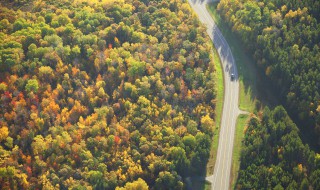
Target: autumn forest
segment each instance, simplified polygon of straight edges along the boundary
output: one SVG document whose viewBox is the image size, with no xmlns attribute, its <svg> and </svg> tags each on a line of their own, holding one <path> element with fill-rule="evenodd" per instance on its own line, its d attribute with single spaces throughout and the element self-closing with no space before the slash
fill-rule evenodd
<svg viewBox="0 0 320 190">
<path fill-rule="evenodd" d="M 0 93 L 1 97 L 0 122 L 0 189 L 116 189 L 135 187 L 139 189 L 184 189 L 184 176 L 203 174 L 209 156 L 215 111 L 215 68 L 213 64 L 211 44 L 188 3 L 180 1 L 140 1 L 136 0 L 116 1 L 75 0 L 45 1 L 37 0 L 24 6 L 26 1 L 17 1 L 7 4 L 24 7 L 17 10 L 3 6 L 0 10 Z"/>
<path fill-rule="evenodd" d="M 215 154 L 219 132 L 219 104 L 229 99 L 219 99 L 219 83 L 223 84 L 223 78 L 219 78 L 220 60 L 214 58 L 215 50 L 206 30 L 206 26 L 200 22 L 187 0 L 1 0 L 0 5 L 0 189 L 12 190 L 29 189 L 64 189 L 81 190 L 88 189 L 175 190 L 190 189 L 190 178 L 207 175 L 209 157 Z M 243 127 L 239 160 L 239 168 L 233 189 L 320 190 L 320 122 L 320 3 L 316 0 L 260 0 L 221 0 L 215 4 L 217 12 L 232 33 L 238 38 L 264 79 L 269 81 L 281 103 L 270 108 L 263 103 L 251 113 L 247 113 L 248 119 Z M 315 137 L 310 147 L 301 131 L 312 133 Z"/>
</svg>

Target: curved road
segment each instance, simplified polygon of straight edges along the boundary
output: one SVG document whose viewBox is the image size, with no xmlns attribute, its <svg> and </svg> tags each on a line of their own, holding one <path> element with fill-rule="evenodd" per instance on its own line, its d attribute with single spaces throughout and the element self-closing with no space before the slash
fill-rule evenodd
<svg viewBox="0 0 320 190">
<path fill-rule="evenodd" d="M 217 50 L 222 63 L 224 74 L 224 81 L 225 93 L 222 117 L 221 121 L 219 141 L 217 156 L 213 175 L 206 178 L 212 185 L 212 190 L 229 190 L 231 168 L 232 162 L 232 157 L 234 138 L 236 120 L 238 116 L 241 112 L 238 107 L 239 88 L 238 75 L 237 70 L 233 56 L 229 46 L 225 39 L 216 25 L 213 20 L 206 8 L 206 5 L 209 0 L 188 0 L 191 6 L 197 14 L 201 22 L 205 24 L 207 28 L 207 32 L 212 40 Z M 234 80 L 231 80 L 231 73 L 234 73 Z"/>
</svg>

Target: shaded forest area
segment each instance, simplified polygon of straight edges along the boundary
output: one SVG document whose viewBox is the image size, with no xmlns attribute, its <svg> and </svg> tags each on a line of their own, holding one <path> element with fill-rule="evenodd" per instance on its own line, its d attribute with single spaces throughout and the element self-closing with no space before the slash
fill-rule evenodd
<svg viewBox="0 0 320 190">
<path fill-rule="evenodd" d="M 240 170 L 236 186 L 236 189 L 260 189 L 293 190 L 302 189 L 300 190 L 320 189 L 320 155 L 311 150 L 308 145 L 303 144 L 299 136 L 299 130 L 290 118 L 283 107 L 277 107 L 273 110 L 269 110 L 269 108 L 265 108 L 264 111 L 256 116 L 252 115 L 245 130 L 245 136 L 243 142 Z"/>
<path fill-rule="evenodd" d="M 254 55 L 258 65 L 279 89 L 279 95 L 286 101 L 286 106 L 300 121 L 301 127 L 316 133 L 318 138 L 317 146 L 320 146 L 320 50 L 320 23 L 320 2 L 316 0 L 292 1 L 267 0 L 259 1 L 253 1 L 249 0 L 239 1 L 221 0 L 217 8 L 222 17 L 227 21 L 232 29 L 241 39 L 250 52 Z"/>
<path fill-rule="evenodd" d="M 187 2 L 176 0 L 167 1 L 163 0 L 152 1 L 146 0 L 47 0 L 21 1 L 17 0 L 10 3 L 9 9 L 3 1 L 0 10 L 0 189 L 122 189 L 120 187 L 138 189 L 183 189 L 185 185 L 184 180 L 187 176 L 205 174 L 206 163 L 209 156 L 214 123 L 216 90 L 215 75 L 210 40 L 205 34 L 205 28 L 200 25 Z M 28 2 L 31 10 L 10 9 Z"/>
</svg>

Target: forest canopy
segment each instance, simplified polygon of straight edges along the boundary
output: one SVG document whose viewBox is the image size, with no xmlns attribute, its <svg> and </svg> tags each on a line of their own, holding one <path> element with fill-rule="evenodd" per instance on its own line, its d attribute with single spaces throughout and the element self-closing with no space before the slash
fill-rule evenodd
<svg viewBox="0 0 320 190">
<path fill-rule="evenodd" d="M 262 114 L 259 116 L 252 115 L 245 130 L 245 135 L 242 146 L 241 162 L 239 174 L 236 186 L 236 189 L 276 189 L 281 190 L 285 189 L 290 190 L 303 189 L 301 190 L 316 189 L 320 189 L 320 155 L 311 150 L 308 145 L 303 144 L 299 136 L 299 130 L 290 118 L 283 107 L 277 107 L 273 110 L 269 110 L 269 108 L 265 108 Z"/>
<path fill-rule="evenodd" d="M 187 2 L 178 0 L 165 1 L 133 0 L 45 0 L 23 1 L 17 0 L 7 4 L 3 1 L 0 10 L 0 189 L 167 189 L 183 189 L 185 185 L 184 179 L 188 176 L 204 174 L 209 155 L 214 124 L 216 91 L 215 70 L 212 57 L 212 47 L 209 39 Z M 26 5 L 17 10 L 18 5 Z"/>
</svg>

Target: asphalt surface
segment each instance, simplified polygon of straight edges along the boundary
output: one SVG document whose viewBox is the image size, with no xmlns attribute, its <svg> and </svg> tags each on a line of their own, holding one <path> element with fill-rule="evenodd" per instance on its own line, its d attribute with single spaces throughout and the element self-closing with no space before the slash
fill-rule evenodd
<svg viewBox="0 0 320 190">
<path fill-rule="evenodd" d="M 191 6 L 197 14 L 200 20 L 207 28 L 207 32 L 214 44 L 217 50 L 222 63 L 224 74 L 224 84 L 225 90 L 223 110 L 220 129 L 219 142 L 216 161 L 213 175 L 206 177 L 207 180 L 211 182 L 212 186 L 212 190 L 228 190 L 230 185 L 230 178 L 232 161 L 232 157 L 236 120 L 238 116 L 241 112 L 238 107 L 239 93 L 239 87 L 238 74 L 235 62 L 230 48 L 228 44 L 219 29 L 214 22 L 211 16 L 207 10 L 206 5 L 209 0 L 188 0 Z M 234 74 L 234 78 L 232 81 L 231 76 L 232 72 Z"/>
</svg>

